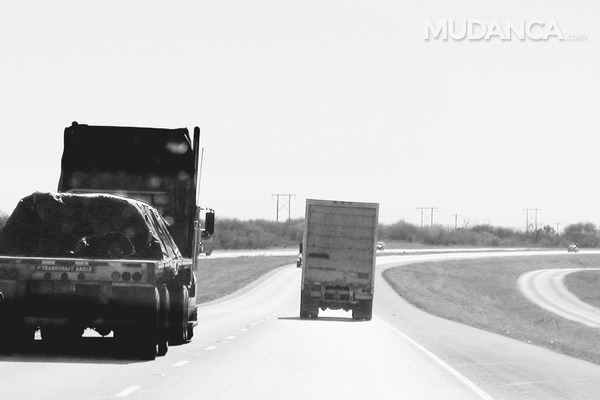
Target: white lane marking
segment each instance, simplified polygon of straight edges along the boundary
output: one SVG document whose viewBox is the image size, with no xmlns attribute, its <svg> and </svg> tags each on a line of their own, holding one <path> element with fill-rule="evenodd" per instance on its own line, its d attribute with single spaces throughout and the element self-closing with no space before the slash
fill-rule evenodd
<svg viewBox="0 0 600 400">
<path fill-rule="evenodd" d="M 115 395 L 115 397 L 126 397 L 132 393 L 142 387 L 140 386 L 132 386 L 122 391 Z"/>
<path fill-rule="evenodd" d="M 187 364 L 188 363 L 190 362 L 188 361 L 180 361 L 178 362 L 174 364 L 173 363 L 173 367 L 180 367 Z"/>
<path fill-rule="evenodd" d="M 209 346 L 204 349 L 210 351 L 215 349 L 218 347 L 216 346 Z"/>
<path fill-rule="evenodd" d="M 235 339 L 235 336 L 229 336 L 225 338 L 227 340 L 231 340 Z"/>
<path fill-rule="evenodd" d="M 465 385 L 475 393 L 483 400 L 495 400 L 489 395 L 471 381 L 451 366 L 404 333 L 377 317 L 372 318 L 381 323 L 399 335 L 419 350 Z"/>
</svg>

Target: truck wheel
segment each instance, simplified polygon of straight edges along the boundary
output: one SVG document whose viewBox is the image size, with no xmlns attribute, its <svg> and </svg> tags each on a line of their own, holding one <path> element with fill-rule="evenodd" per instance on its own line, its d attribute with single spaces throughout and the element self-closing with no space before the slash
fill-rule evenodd
<svg viewBox="0 0 600 400">
<path fill-rule="evenodd" d="M 358 303 L 352 310 L 352 318 L 356 320 L 372 320 L 372 309 L 373 299 L 369 300 L 365 300 Z"/>
<path fill-rule="evenodd" d="M 308 299 L 307 301 L 305 294 L 304 296 L 304 292 L 301 293 L 300 306 L 300 318 L 305 319 L 310 318 L 310 313 L 308 309 Z"/>
<path fill-rule="evenodd" d="M 157 355 L 157 338 L 156 319 L 153 321 L 148 321 L 141 323 L 138 329 L 139 336 L 140 336 L 137 340 L 136 352 L 140 359 L 145 360 L 154 360 Z"/>
<path fill-rule="evenodd" d="M 155 294 L 153 299 L 149 299 L 149 301 L 144 307 L 140 307 L 137 312 L 137 317 L 133 324 L 128 323 L 119 327 L 114 330 L 117 348 L 121 352 L 128 357 L 132 357 L 139 358 L 143 360 L 152 360 L 156 359 L 159 331 L 160 296 L 159 290 L 155 287 Z"/>
<path fill-rule="evenodd" d="M 189 300 L 187 288 L 183 286 L 176 286 L 169 289 L 170 295 L 170 301 L 169 334 L 169 344 L 178 345 L 185 343 L 188 339 L 188 314 Z"/>
<path fill-rule="evenodd" d="M 127 357 L 131 356 L 145 360 L 154 360 L 157 355 L 157 319 L 155 318 L 153 323 L 149 320 L 141 320 L 137 322 L 135 326 L 118 328 L 115 332 L 115 338 L 118 343 L 118 347 Z"/>
<path fill-rule="evenodd" d="M 164 356 L 168 351 L 169 340 L 168 331 L 169 321 L 170 301 L 170 297 L 169 292 L 165 285 L 159 288 L 160 304 L 158 323 L 158 356 Z"/>
<path fill-rule="evenodd" d="M 318 316 L 319 309 L 315 302 L 302 292 L 301 296 L 300 311 L 300 318 L 304 319 L 311 318 L 317 318 Z"/>
<path fill-rule="evenodd" d="M 134 348 L 139 357 L 143 360 L 154 360 L 157 355 L 157 347 L 159 340 L 159 325 L 161 325 L 159 320 L 161 300 L 160 297 L 159 290 L 155 288 L 155 295 L 153 303 L 144 311 L 134 330 L 135 336 L 133 337 L 134 343 Z"/>
</svg>

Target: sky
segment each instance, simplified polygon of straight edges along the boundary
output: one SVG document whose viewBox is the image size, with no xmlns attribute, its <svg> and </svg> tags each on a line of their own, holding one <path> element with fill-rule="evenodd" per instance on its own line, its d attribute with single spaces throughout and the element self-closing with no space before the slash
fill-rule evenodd
<svg viewBox="0 0 600 400">
<path fill-rule="evenodd" d="M 63 132 L 74 120 L 84 124 L 178 128 L 200 126 L 204 155 L 200 197 L 203 206 L 215 208 L 218 217 L 275 220 L 278 203 L 272 194 L 294 194 L 289 205 L 279 212 L 282 219 L 303 217 L 306 198 L 374 202 L 380 203 L 380 223 L 403 221 L 420 224 L 420 207 L 435 207 L 434 224 L 469 226 L 482 223 L 525 229 L 528 209 L 537 209 L 538 223 L 560 228 L 579 221 L 600 224 L 597 178 L 600 147 L 600 3 L 593 1 L 472 1 L 304 0 L 84 1 L 0 0 L 0 209 L 11 213 L 19 199 L 36 191 L 55 191 L 59 179 Z M 530 34 L 523 39 L 498 35 L 478 40 L 472 36 L 426 39 L 427 20 L 439 28 L 446 20 L 489 31 L 496 24 L 532 24 Z M 552 26 L 559 27 L 561 37 L 538 38 Z"/>
</svg>

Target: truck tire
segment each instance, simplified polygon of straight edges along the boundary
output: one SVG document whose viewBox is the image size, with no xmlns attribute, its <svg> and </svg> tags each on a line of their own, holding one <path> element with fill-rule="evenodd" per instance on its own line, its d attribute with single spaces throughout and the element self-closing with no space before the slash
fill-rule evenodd
<svg viewBox="0 0 600 400">
<path fill-rule="evenodd" d="M 372 310 L 373 300 L 371 299 L 369 300 L 365 300 L 361 301 L 357 304 L 356 304 L 352 310 L 352 318 L 355 320 L 365 320 L 370 321 L 372 318 Z"/>
<path fill-rule="evenodd" d="M 138 326 L 137 331 L 139 335 L 135 348 L 136 348 L 136 352 L 140 359 L 145 360 L 154 360 L 158 353 L 157 348 L 158 340 L 157 317 L 153 320 L 142 321 Z"/>
<path fill-rule="evenodd" d="M 170 297 L 169 327 L 168 329 L 169 343 L 173 345 L 179 345 L 188 341 L 188 330 L 189 314 L 188 316 L 189 298 L 187 288 L 182 285 L 169 287 Z"/>
<path fill-rule="evenodd" d="M 308 296 L 303 292 L 301 293 L 300 312 L 300 318 L 304 319 L 311 318 L 318 318 L 319 309 L 315 302 Z"/>
<path fill-rule="evenodd" d="M 159 320 L 161 299 L 160 298 L 159 290 L 156 287 L 154 299 L 144 311 L 134 330 L 134 338 L 135 344 L 134 348 L 138 356 L 143 360 L 154 360 L 158 353 L 157 348 L 159 340 Z"/>
<path fill-rule="evenodd" d="M 168 352 L 169 340 L 168 328 L 169 326 L 170 300 L 170 295 L 168 290 L 165 285 L 159 288 L 160 304 L 159 314 L 158 321 L 158 347 L 157 356 L 164 356 Z"/>
<path fill-rule="evenodd" d="M 128 324 L 115 329 L 115 338 L 117 342 L 118 349 L 123 352 L 126 356 L 131 356 L 145 360 L 154 360 L 158 354 L 157 350 L 159 331 L 160 298 L 159 291 L 156 287 L 155 291 L 154 299 L 149 299 L 147 304 L 139 309 L 137 318 L 132 324 Z"/>
</svg>

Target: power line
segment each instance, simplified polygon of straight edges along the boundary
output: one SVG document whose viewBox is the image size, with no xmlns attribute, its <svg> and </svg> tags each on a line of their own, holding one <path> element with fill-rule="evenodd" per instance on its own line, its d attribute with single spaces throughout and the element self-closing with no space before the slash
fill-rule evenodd
<svg viewBox="0 0 600 400">
<path fill-rule="evenodd" d="M 457 214 L 452 214 L 453 217 L 454 215 L 454 222 L 455 220 L 454 226 L 454 230 L 457 230 L 457 218 L 461 215 Z"/>
<path fill-rule="evenodd" d="M 526 213 L 526 232 L 529 232 L 532 225 L 534 226 L 534 231 L 537 232 L 538 228 L 538 211 L 541 211 L 541 209 L 535 208 L 525 208 L 527 209 L 523 209 Z M 532 214 L 530 217 L 530 212 L 534 212 Z M 533 219 L 533 224 L 532 222 Z"/>
<path fill-rule="evenodd" d="M 297 196 L 294 194 L 272 194 L 272 198 L 276 197 L 277 201 L 276 216 L 276 221 L 279 221 L 279 212 L 282 210 L 287 210 L 288 212 L 288 220 L 291 219 L 291 198 Z M 287 201 L 283 200 L 286 196 L 287 197 Z"/>
<path fill-rule="evenodd" d="M 416 211 L 420 211 L 421 215 L 421 227 L 423 227 L 423 222 L 429 220 L 430 222 L 430 226 L 434 226 L 434 211 L 438 209 L 437 207 L 418 207 Z M 425 212 L 427 209 L 429 212 L 429 217 Z"/>
</svg>

